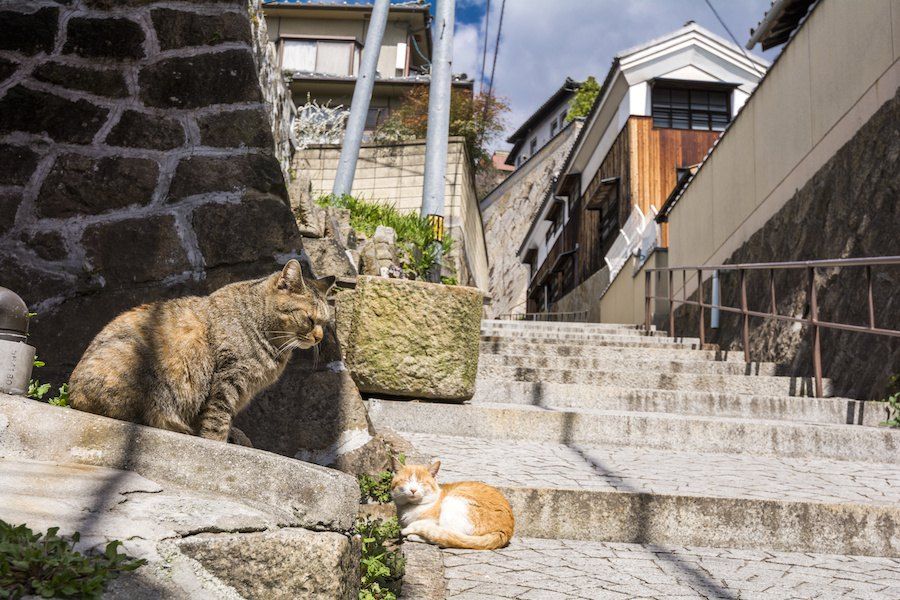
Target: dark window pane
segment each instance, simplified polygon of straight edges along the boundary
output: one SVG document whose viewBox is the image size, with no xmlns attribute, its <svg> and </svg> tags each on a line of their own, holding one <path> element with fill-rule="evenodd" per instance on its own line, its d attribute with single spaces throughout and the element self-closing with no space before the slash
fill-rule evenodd
<svg viewBox="0 0 900 600">
<path fill-rule="evenodd" d="M 672 127 L 678 129 L 688 129 L 690 121 L 689 120 L 689 112 L 685 110 L 678 110 L 672 112 Z"/>
<path fill-rule="evenodd" d="M 693 113 L 691 116 L 691 129 L 696 130 L 709 130 L 710 128 L 709 117 L 707 113 Z"/>
<path fill-rule="evenodd" d="M 671 103 L 673 108 L 687 109 L 688 107 L 689 92 L 686 90 L 672 90 L 671 97 Z"/>
<path fill-rule="evenodd" d="M 653 118 L 653 123 L 654 127 L 664 127 L 666 128 L 671 126 L 671 121 L 668 114 L 661 114 L 654 111 Z"/>
<path fill-rule="evenodd" d="M 710 109 L 718 111 L 723 111 L 723 112 L 727 110 L 727 98 L 724 93 L 716 92 L 709 92 L 709 99 Z"/>
<path fill-rule="evenodd" d="M 691 109 L 705 109 L 709 107 L 708 93 L 704 91 L 692 90 L 690 93 Z"/>
</svg>

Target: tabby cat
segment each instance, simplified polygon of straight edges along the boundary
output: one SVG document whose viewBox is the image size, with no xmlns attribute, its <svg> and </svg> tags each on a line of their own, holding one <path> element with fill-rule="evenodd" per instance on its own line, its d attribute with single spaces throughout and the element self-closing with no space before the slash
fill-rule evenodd
<svg viewBox="0 0 900 600">
<path fill-rule="evenodd" d="M 164 429 L 223 441 L 228 438 L 232 420 L 259 392 L 280 378 L 294 348 L 308 349 L 321 342 L 330 313 L 325 296 L 334 278 L 304 279 L 299 262 L 291 259 L 282 270 L 262 279 L 232 283 L 205 297 L 186 297 L 143 305 L 117 316 L 94 338 L 70 377 L 70 403 L 76 409 Z"/>
<path fill-rule="evenodd" d="M 467 549 L 490 550 L 505 547 L 509 542 L 514 532 L 514 517 L 509 503 L 500 491 L 484 483 L 469 481 L 440 485 L 434 480 L 441 465 L 438 460 L 430 465 L 404 465 L 392 479 L 391 491 L 402 527 L 401 534 L 415 539 L 419 538 L 442 547 Z"/>
</svg>

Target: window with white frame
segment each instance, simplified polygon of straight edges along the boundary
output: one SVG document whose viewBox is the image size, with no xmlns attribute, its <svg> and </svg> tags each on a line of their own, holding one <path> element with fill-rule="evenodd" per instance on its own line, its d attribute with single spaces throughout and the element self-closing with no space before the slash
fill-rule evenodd
<svg viewBox="0 0 900 600">
<path fill-rule="evenodd" d="M 282 38 L 282 69 L 293 71 L 313 72 L 322 74 L 346 76 L 355 74 L 355 67 L 358 62 L 359 48 L 353 40 L 327 40 Z"/>
<path fill-rule="evenodd" d="M 652 90 L 652 116 L 654 126 L 666 128 L 723 131 L 730 121 L 730 91 L 710 89 L 694 89 L 684 86 L 675 86 L 656 84 Z"/>
</svg>

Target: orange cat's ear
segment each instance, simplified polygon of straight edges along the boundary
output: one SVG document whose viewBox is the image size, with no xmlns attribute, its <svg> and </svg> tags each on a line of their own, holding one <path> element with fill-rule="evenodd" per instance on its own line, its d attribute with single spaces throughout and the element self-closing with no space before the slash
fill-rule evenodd
<svg viewBox="0 0 900 600">
<path fill-rule="evenodd" d="M 304 282 L 300 263 L 294 259 L 290 259 L 284 267 L 278 279 L 277 286 L 280 289 L 295 289 L 303 286 Z"/>
<path fill-rule="evenodd" d="M 441 465 L 441 464 L 439 460 L 435 460 L 435 461 L 430 464 L 432 465 L 429 465 L 428 470 L 432 477 L 435 477 L 437 474 Z"/>
</svg>

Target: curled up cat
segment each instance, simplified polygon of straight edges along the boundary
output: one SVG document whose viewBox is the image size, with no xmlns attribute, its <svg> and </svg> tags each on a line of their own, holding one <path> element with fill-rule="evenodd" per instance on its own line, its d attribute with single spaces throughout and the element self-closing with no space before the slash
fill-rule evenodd
<svg viewBox="0 0 900 600">
<path fill-rule="evenodd" d="M 70 403 L 76 409 L 159 428 L 224 441 L 228 438 L 233 417 L 261 391 L 281 377 L 294 348 L 309 349 L 321 341 L 331 313 L 324 297 L 335 279 L 303 278 L 300 264 L 292 259 L 280 271 L 262 279 L 232 283 L 204 297 L 185 297 L 143 305 L 117 316 L 92 341 L 70 377 Z"/>
<path fill-rule="evenodd" d="M 490 550 L 505 547 L 509 542 L 514 532 L 514 517 L 509 503 L 500 491 L 484 483 L 468 481 L 439 485 L 435 479 L 441 463 L 436 461 L 430 465 L 405 465 L 394 476 L 391 487 L 392 494 L 402 528 L 401 534 L 415 541 L 424 541 L 448 548 Z"/>
</svg>

